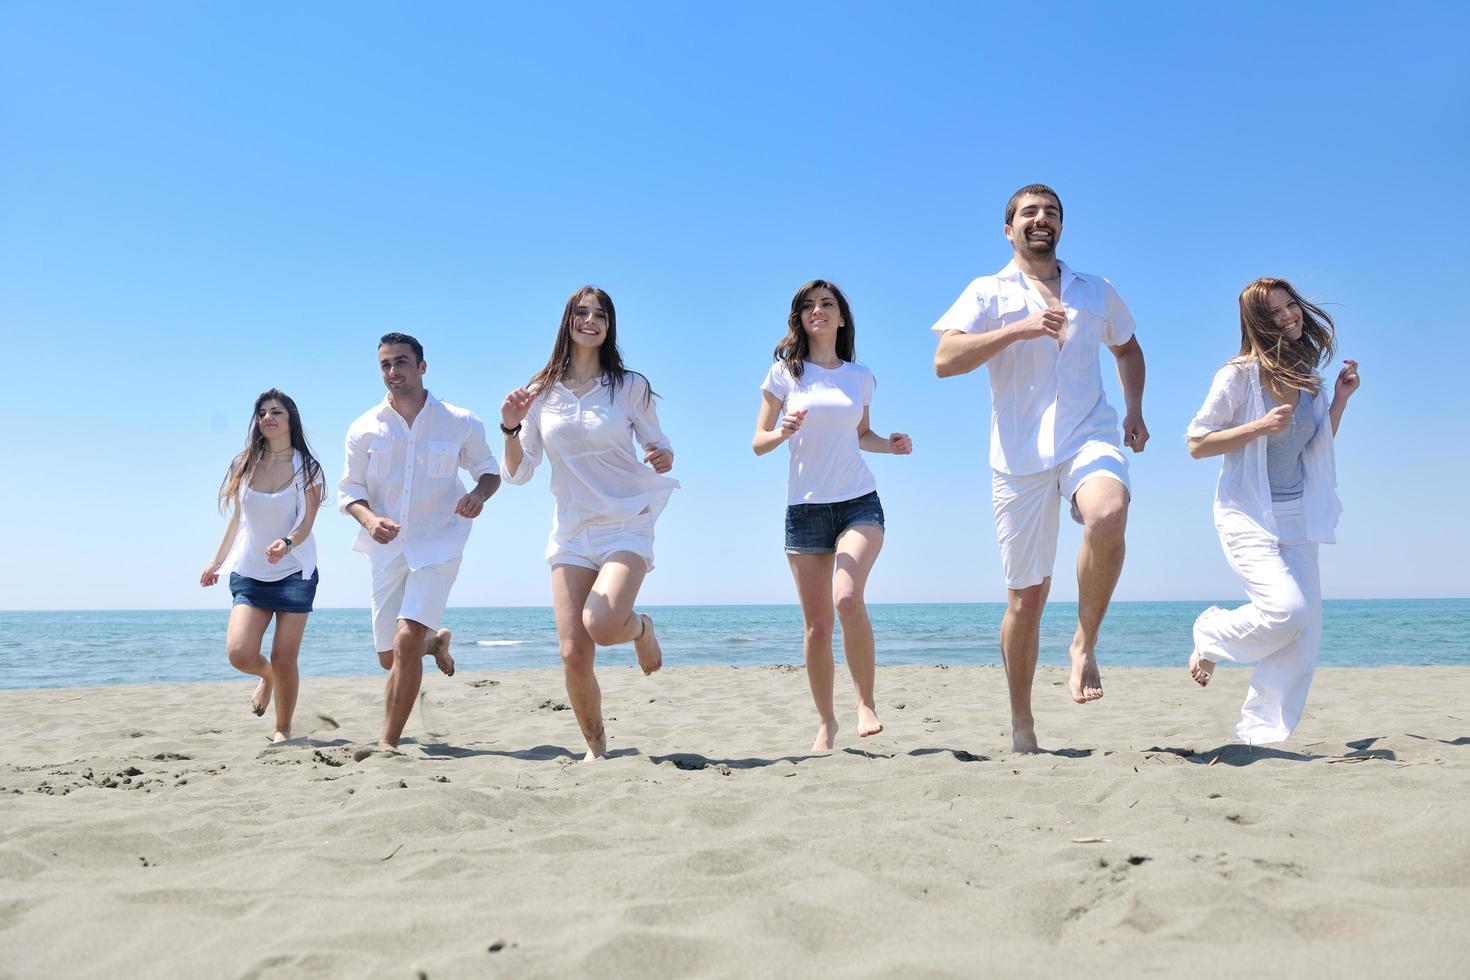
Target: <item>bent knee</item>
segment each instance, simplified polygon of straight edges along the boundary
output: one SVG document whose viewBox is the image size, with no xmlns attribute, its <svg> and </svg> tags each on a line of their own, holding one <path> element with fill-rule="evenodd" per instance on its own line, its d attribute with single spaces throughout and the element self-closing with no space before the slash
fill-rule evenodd
<svg viewBox="0 0 1470 980">
<path fill-rule="evenodd" d="M 839 616 L 845 619 L 862 612 L 866 606 L 862 594 L 855 591 L 841 590 L 834 594 L 834 605 Z"/>
<path fill-rule="evenodd" d="M 258 649 L 244 646 L 228 646 L 227 651 L 230 664 L 238 670 L 247 670 L 251 667 L 258 667 L 261 657 Z"/>
<path fill-rule="evenodd" d="M 584 609 L 582 615 L 582 621 L 584 629 L 595 644 L 606 646 L 616 644 L 617 640 L 617 633 L 622 623 L 614 622 L 614 618 L 608 610 L 600 610 Z"/>
<path fill-rule="evenodd" d="M 1110 501 L 1094 507 L 1084 514 L 1084 527 L 1087 534 L 1105 537 L 1121 537 L 1126 528 L 1128 510 L 1126 501 Z"/>
<path fill-rule="evenodd" d="M 380 667 L 385 670 L 392 670 L 394 658 L 394 653 L 392 649 L 384 651 L 378 651 L 377 654 Z"/>
<path fill-rule="evenodd" d="M 1298 590 L 1282 596 L 1262 608 L 1262 612 L 1267 622 L 1273 630 L 1294 635 L 1302 630 L 1310 620 L 1312 609 L 1306 598 Z"/>
<path fill-rule="evenodd" d="M 1008 590 L 1008 610 L 1011 614 L 1028 618 L 1040 619 L 1045 603 L 1046 587 L 1044 583 L 1020 589 Z"/>
</svg>

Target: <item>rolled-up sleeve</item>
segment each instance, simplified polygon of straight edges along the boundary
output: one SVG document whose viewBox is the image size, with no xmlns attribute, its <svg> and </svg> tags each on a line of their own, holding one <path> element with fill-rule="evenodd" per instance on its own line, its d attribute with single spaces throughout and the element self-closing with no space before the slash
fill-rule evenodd
<svg viewBox="0 0 1470 980">
<path fill-rule="evenodd" d="M 486 475 L 499 475 L 501 471 L 498 463 L 487 442 L 485 426 L 482 420 L 471 414 L 466 421 L 468 430 L 460 445 L 459 466 L 471 474 L 476 480 Z"/>
<path fill-rule="evenodd" d="M 349 505 L 358 500 L 368 500 L 368 489 L 366 483 L 368 456 L 367 450 L 369 434 L 355 426 L 349 429 L 345 443 L 345 462 L 343 475 L 338 485 L 338 510 L 345 514 Z"/>
<path fill-rule="evenodd" d="M 543 446 L 539 425 L 540 400 L 538 398 L 530 407 L 517 437 L 522 449 L 522 458 L 513 475 L 503 470 L 501 474 L 504 482 L 513 485 L 524 485 L 529 482 L 542 458 Z"/>
<path fill-rule="evenodd" d="M 1245 396 L 1245 370 L 1231 362 L 1217 372 L 1202 406 L 1191 421 L 1184 435 L 1186 439 L 1198 438 L 1234 425 Z"/>
<path fill-rule="evenodd" d="M 661 429 L 649 384 L 642 376 L 630 377 L 630 383 L 625 385 L 619 394 L 628 399 L 627 412 L 633 426 L 635 437 L 640 446 L 672 450 L 671 442 Z"/>
</svg>

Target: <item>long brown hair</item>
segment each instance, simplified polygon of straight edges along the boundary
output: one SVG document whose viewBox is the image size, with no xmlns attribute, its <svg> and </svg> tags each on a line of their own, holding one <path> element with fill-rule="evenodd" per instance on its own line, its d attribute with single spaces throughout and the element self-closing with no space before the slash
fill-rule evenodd
<svg viewBox="0 0 1470 980">
<path fill-rule="evenodd" d="M 1304 299 L 1287 280 L 1265 276 L 1248 284 L 1240 294 L 1241 357 L 1255 360 L 1264 374 L 1291 388 L 1314 393 L 1320 390 L 1323 381 L 1316 373 L 1318 368 L 1331 360 L 1335 350 L 1335 325 L 1331 316 L 1320 307 Z M 1274 289 L 1283 289 L 1298 306 L 1302 321 L 1301 336 L 1294 341 L 1288 339 L 1285 333 L 1273 320 L 1269 306 L 1269 292 Z"/>
<path fill-rule="evenodd" d="M 605 382 L 616 392 L 630 373 L 643 378 L 646 388 L 645 399 L 656 396 L 644 376 L 626 369 L 616 342 L 616 311 L 609 294 L 599 286 L 585 285 L 574 291 L 565 306 L 552 352 L 547 364 L 528 381 L 527 387 L 535 392 L 545 391 L 563 379 L 569 371 L 573 348 L 572 330 L 579 315 L 576 308 L 588 297 L 596 298 L 606 314 L 607 326 L 604 340 L 598 352 L 599 368 Z"/>
<path fill-rule="evenodd" d="M 268 443 L 259 426 L 261 408 L 268 400 L 276 400 L 286 409 L 291 445 L 302 456 L 302 466 L 297 473 L 303 490 L 322 480 L 321 467 L 309 448 L 296 404 L 288 395 L 278 389 L 272 388 L 260 394 L 255 401 L 245 447 L 232 461 L 219 490 L 218 505 L 222 514 L 236 502 L 242 486 L 248 484 L 251 476 L 267 448 Z"/>
<path fill-rule="evenodd" d="M 793 377 L 798 379 L 803 375 L 805 361 L 809 355 L 809 340 L 801 319 L 802 308 L 814 292 L 820 289 L 830 290 L 837 301 L 842 324 L 838 331 L 836 341 L 836 354 L 842 361 L 851 362 L 855 360 L 855 327 L 850 307 L 845 295 L 835 283 L 817 278 L 800 287 L 793 298 L 787 322 L 787 334 L 776 347 L 773 353 L 774 358 L 784 362 Z"/>
</svg>

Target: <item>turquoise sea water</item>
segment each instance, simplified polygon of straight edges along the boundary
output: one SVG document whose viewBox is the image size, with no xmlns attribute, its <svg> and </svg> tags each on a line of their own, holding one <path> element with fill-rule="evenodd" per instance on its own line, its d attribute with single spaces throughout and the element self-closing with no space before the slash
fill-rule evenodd
<svg viewBox="0 0 1470 980">
<path fill-rule="evenodd" d="M 240 676 L 227 664 L 224 643 L 227 609 L 204 611 L 144 611 L 0 612 L 0 688 L 17 688 L 234 679 Z M 1470 599 L 1327 601 L 1321 662 L 1323 666 L 1470 665 Z M 657 619 L 666 665 L 726 664 L 759 665 L 802 662 L 800 610 L 795 605 L 642 607 Z M 870 605 L 880 664 L 999 664 L 998 631 L 1003 604 Z M 455 657 L 466 670 L 559 666 L 554 625 L 549 608 L 453 608 L 444 624 L 455 630 Z M 1111 607 L 1102 632 L 1098 655 L 1103 665 L 1155 667 L 1182 665 L 1190 649 L 1191 621 L 1211 603 L 1201 602 L 1118 602 Z M 300 657 L 301 671 L 306 676 L 346 676 L 379 673 L 366 610 L 320 610 L 311 615 Z M 1042 630 L 1041 661 L 1062 664 L 1077 614 L 1075 604 L 1054 603 L 1048 607 Z M 630 646 L 599 651 L 602 664 L 631 664 L 633 650 Z"/>
</svg>

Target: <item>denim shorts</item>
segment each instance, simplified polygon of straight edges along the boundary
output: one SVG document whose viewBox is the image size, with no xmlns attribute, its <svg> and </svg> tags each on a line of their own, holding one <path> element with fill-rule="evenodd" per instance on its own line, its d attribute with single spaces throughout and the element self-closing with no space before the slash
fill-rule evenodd
<svg viewBox="0 0 1470 980">
<path fill-rule="evenodd" d="M 787 505 L 785 521 L 785 550 L 787 554 L 829 554 L 835 552 L 837 540 L 843 532 L 854 526 L 869 525 L 884 529 L 884 514 L 878 493 L 874 491 L 844 502 Z"/>
<path fill-rule="evenodd" d="M 314 597 L 319 581 L 319 571 L 314 570 L 312 577 L 307 581 L 299 571 L 277 581 L 266 582 L 232 572 L 229 583 L 234 605 L 245 605 L 285 613 L 312 613 Z"/>
</svg>

